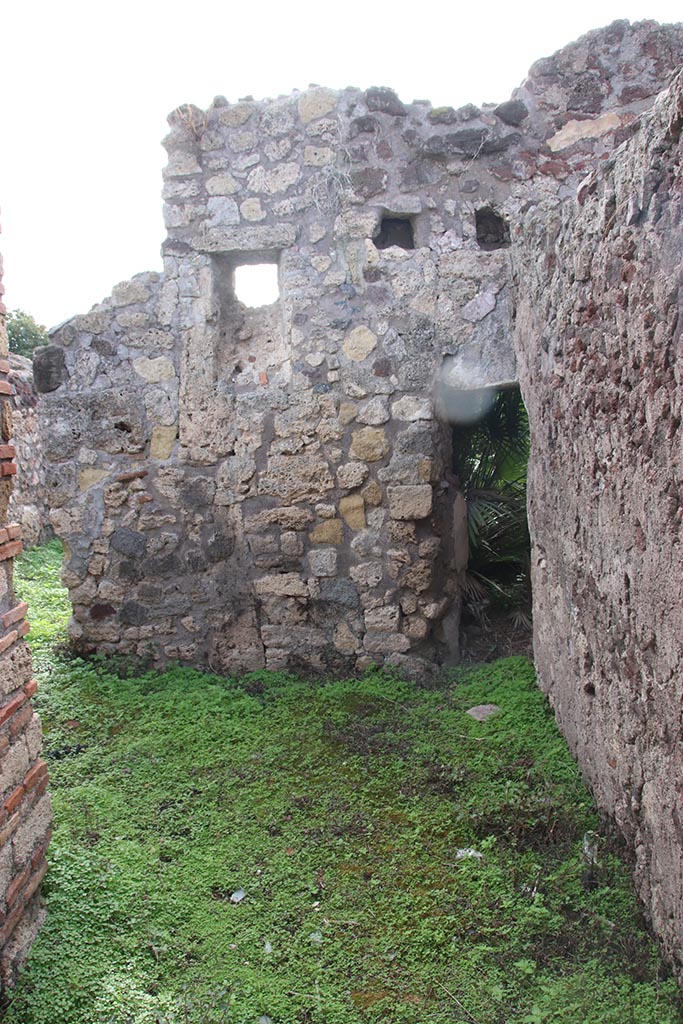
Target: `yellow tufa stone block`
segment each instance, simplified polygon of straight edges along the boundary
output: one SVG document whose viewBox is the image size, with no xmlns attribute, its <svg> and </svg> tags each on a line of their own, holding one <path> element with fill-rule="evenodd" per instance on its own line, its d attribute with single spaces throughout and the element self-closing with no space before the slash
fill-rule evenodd
<svg viewBox="0 0 683 1024">
<path fill-rule="evenodd" d="M 342 543 L 343 539 L 343 524 L 341 520 L 337 519 L 329 519 L 318 524 L 309 535 L 311 542 L 317 544 L 329 544 L 338 545 Z"/>
<path fill-rule="evenodd" d="M 341 515 L 352 530 L 360 530 L 366 528 L 365 506 L 365 502 L 363 498 L 360 494 L 354 494 L 340 499 L 339 507 Z"/>
<path fill-rule="evenodd" d="M 318 87 L 307 91 L 300 96 L 298 103 L 299 115 L 302 121 L 307 124 L 331 112 L 337 105 L 337 94 L 330 89 Z"/>
<path fill-rule="evenodd" d="M 170 456 L 178 434 L 177 424 L 170 426 L 155 426 L 152 432 L 150 448 L 150 457 L 160 460 L 167 460 Z"/>
<path fill-rule="evenodd" d="M 109 475 L 109 471 L 107 470 L 89 467 L 79 471 L 79 488 L 81 492 L 88 490 Z"/>
<path fill-rule="evenodd" d="M 340 405 L 338 417 L 340 421 L 343 425 L 348 425 L 355 419 L 358 411 L 357 403 L 353 402 L 343 401 Z"/>
<path fill-rule="evenodd" d="M 335 631 L 334 636 L 334 646 L 340 653 L 347 654 L 353 654 L 357 652 L 359 646 L 357 638 L 346 623 L 342 622 Z"/>
<path fill-rule="evenodd" d="M 343 351 L 350 360 L 359 362 L 365 360 L 375 348 L 377 345 L 377 337 L 370 329 L 364 326 L 360 326 L 353 329 L 347 336 L 343 344 Z"/>
<path fill-rule="evenodd" d="M 351 456 L 362 461 L 371 462 L 379 461 L 387 455 L 390 447 L 385 431 L 380 428 L 366 427 L 354 432 L 351 447 Z"/>
<path fill-rule="evenodd" d="M 164 356 L 149 358 L 146 356 L 142 356 L 133 360 L 133 368 L 137 374 L 149 383 L 158 383 L 164 380 L 169 380 L 176 376 L 174 365 L 168 357 Z"/>
<path fill-rule="evenodd" d="M 371 480 L 367 484 L 363 489 L 361 493 L 366 503 L 371 506 L 376 507 L 381 506 L 383 499 L 383 492 L 381 487 L 377 481 Z"/>
</svg>

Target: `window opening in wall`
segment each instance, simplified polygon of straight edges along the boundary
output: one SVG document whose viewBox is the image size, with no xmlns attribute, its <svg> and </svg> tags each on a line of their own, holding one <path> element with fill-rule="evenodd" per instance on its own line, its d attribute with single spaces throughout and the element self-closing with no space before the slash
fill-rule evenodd
<svg viewBox="0 0 683 1024">
<path fill-rule="evenodd" d="M 379 231 L 373 240 L 375 245 L 379 249 L 384 249 L 394 245 L 407 250 L 415 249 L 413 224 L 409 218 L 392 217 L 388 216 L 382 219 Z"/>
<path fill-rule="evenodd" d="M 278 265 L 274 263 L 265 263 L 261 264 L 246 264 L 235 267 L 234 274 L 234 294 L 236 299 L 248 307 L 257 308 L 273 304 L 279 299 Z"/>
<path fill-rule="evenodd" d="M 278 371 L 286 365 L 290 354 L 284 336 L 281 296 L 279 285 L 280 251 L 262 251 L 218 253 L 211 257 L 213 296 L 217 311 L 216 330 L 212 331 L 214 343 L 214 370 L 217 378 L 227 385 L 242 388 L 265 387 L 273 371 Z"/>
<path fill-rule="evenodd" d="M 517 635 L 522 643 L 527 642 L 531 621 L 530 545 L 526 500 L 527 466 L 529 451 L 529 423 L 519 388 L 515 387 L 461 392 L 462 401 L 452 400 L 452 404 L 470 410 L 478 406 L 483 410 L 479 418 L 452 423 L 452 466 L 456 489 L 465 500 L 469 551 L 463 582 L 464 595 L 463 624 L 465 629 L 491 643 L 502 638 L 504 644 Z"/>
<path fill-rule="evenodd" d="M 475 211 L 477 241 L 481 249 L 489 251 L 509 246 L 510 242 L 510 236 L 509 225 L 503 217 L 490 207 L 484 207 Z"/>
</svg>

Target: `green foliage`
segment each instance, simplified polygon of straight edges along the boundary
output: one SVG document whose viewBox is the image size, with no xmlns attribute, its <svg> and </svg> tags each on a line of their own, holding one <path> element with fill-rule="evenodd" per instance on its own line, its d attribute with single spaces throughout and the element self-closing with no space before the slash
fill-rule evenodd
<svg viewBox="0 0 683 1024">
<path fill-rule="evenodd" d="M 59 540 L 53 540 L 44 545 L 28 550 L 14 564 L 14 588 L 29 605 L 29 616 L 31 627 L 29 638 L 34 656 L 37 661 L 50 660 L 53 645 L 66 642 L 66 624 L 71 612 L 67 591 L 59 584 L 59 572 L 63 556 L 63 549 Z"/>
<path fill-rule="evenodd" d="M 624 864 L 602 843 L 597 889 L 583 887 L 582 835 L 599 827 L 595 811 L 525 659 L 510 659 L 447 679 L 430 689 L 374 671 L 362 679 L 312 684 L 278 673 L 256 672 L 235 681 L 176 667 L 162 674 L 120 672 L 113 661 L 54 658 L 41 672 L 39 699 L 51 772 L 56 825 L 45 888 L 49 914 L 7 1012 L 4 1024 L 448 1024 L 676 1024 L 676 991 L 641 928 Z M 492 702 L 502 710 L 481 724 L 465 713 L 472 705 Z M 42 557 L 56 567 L 58 551 L 52 546 Z"/>
<path fill-rule="evenodd" d="M 6 319 L 6 325 L 10 351 L 31 359 L 35 347 L 47 344 L 49 340 L 46 328 L 36 323 L 31 315 L 20 309 L 8 311 Z"/>
<path fill-rule="evenodd" d="M 471 612 L 480 618 L 489 605 L 502 610 L 513 610 L 523 617 L 529 618 L 531 599 L 530 576 L 530 544 L 526 508 L 526 470 L 529 452 L 529 428 L 527 415 L 519 390 L 499 390 L 489 412 L 474 424 L 457 427 L 453 433 L 454 468 L 467 503 L 470 556 L 465 586 L 466 602 Z"/>
</svg>

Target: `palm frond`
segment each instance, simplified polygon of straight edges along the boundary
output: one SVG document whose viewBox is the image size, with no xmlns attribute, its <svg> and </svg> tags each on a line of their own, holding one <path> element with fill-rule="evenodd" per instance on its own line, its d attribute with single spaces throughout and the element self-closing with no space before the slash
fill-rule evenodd
<svg viewBox="0 0 683 1024">
<path fill-rule="evenodd" d="M 477 424 L 457 427 L 453 430 L 453 466 L 466 500 L 470 554 L 463 590 L 466 608 L 480 623 L 489 605 L 514 610 L 520 623 L 527 621 L 530 607 L 530 546 L 526 509 L 526 466 L 529 449 L 528 419 L 519 391 L 500 391 L 488 413 Z"/>
</svg>

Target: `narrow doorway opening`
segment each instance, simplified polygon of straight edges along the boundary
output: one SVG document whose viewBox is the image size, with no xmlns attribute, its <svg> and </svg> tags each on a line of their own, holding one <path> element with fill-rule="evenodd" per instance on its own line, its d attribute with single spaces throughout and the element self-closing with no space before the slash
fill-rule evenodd
<svg viewBox="0 0 683 1024">
<path fill-rule="evenodd" d="M 530 544 L 527 514 L 527 465 L 529 453 L 529 426 L 527 414 L 518 385 L 501 388 L 485 388 L 453 393 L 449 404 L 451 416 L 452 468 L 456 491 L 465 501 L 468 550 L 465 569 L 461 579 L 463 598 L 462 623 L 464 649 L 471 648 L 480 657 L 490 646 L 498 655 L 526 650 L 530 641 L 531 615 Z"/>
</svg>

